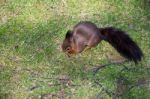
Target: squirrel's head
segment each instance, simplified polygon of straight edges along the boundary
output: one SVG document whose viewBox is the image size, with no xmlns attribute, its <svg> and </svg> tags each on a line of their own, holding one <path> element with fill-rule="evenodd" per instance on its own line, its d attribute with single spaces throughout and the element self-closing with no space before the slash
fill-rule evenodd
<svg viewBox="0 0 150 99">
<path fill-rule="evenodd" d="M 73 34 L 71 30 L 68 30 L 66 34 L 66 36 L 64 40 L 62 45 L 62 49 L 65 53 L 70 54 L 75 54 L 76 52 L 74 48 Z"/>
</svg>

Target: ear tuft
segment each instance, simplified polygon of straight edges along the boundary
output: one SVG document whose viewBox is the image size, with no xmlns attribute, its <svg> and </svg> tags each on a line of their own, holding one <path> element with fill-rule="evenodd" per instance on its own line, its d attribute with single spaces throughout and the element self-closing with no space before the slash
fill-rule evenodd
<svg viewBox="0 0 150 99">
<path fill-rule="evenodd" d="M 72 31 L 70 30 L 68 30 L 66 34 L 66 38 L 68 38 L 72 36 Z"/>
</svg>

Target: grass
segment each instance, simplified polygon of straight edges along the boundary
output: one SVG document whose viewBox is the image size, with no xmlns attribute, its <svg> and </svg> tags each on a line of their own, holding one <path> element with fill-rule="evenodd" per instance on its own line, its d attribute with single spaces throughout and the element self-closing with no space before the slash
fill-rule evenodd
<svg viewBox="0 0 150 99">
<path fill-rule="evenodd" d="M 140 81 L 145 84 L 143 79 L 150 80 L 150 72 L 149 68 L 150 60 L 150 13 L 148 0 L 78 0 L 80 1 L 74 0 L 0 0 L 0 99 L 37 99 L 43 97 L 47 99 L 51 97 L 55 99 L 64 97 L 67 99 L 89 99 L 98 98 L 111 99 L 115 96 L 111 92 L 117 92 L 119 84 L 117 83 L 120 78 L 126 86 L 126 88 L 136 85 L 130 90 L 125 91 L 123 95 L 116 97 L 123 99 L 148 99 L 150 91 L 149 83 L 147 85 L 140 85 L 136 86 Z M 73 27 L 73 25 L 84 20 L 95 22 L 99 27 L 114 26 L 125 31 L 136 41 L 143 51 L 145 56 L 142 62 L 138 66 L 131 62 L 126 63 L 123 65 L 113 65 L 101 70 L 95 75 L 90 71 L 85 69 L 91 68 L 95 65 L 109 63 L 106 55 L 115 57 L 119 55 L 107 42 L 103 42 L 95 48 L 76 56 L 69 58 L 61 51 L 61 45 L 67 30 Z M 64 78 L 68 78 L 68 81 L 60 81 Z M 121 72 L 125 65 L 128 68 Z M 110 90 L 109 94 L 106 90 Z"/>
</svg>

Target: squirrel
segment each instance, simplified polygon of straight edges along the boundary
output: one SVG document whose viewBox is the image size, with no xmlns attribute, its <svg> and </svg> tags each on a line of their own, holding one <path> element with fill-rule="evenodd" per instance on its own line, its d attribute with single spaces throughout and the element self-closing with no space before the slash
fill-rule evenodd
<svg viewBox="0 0 150 99">
<path fill-rule="evenodd" d="M 72 30 L 68 30 L 66 34 L 65 38 L 62 44 L 62 50 L 69 55 L 71 54 L 75 54 L 80 53 L 86 49 L 87 48 L 91 48 L 95 47 L 103 40 L 107 42 L 111 45 L 124 57 L 131 61 L 133 61 L 136 63 L 137 63 L 142 60 L 143 55 L 142 51 L 138 46 L 130 37 L 127 33 L 119 29 L 112 27 L 99 28 L 93 23 L 89 21 L 82 21 L 75 25 Z"/>
</svg>

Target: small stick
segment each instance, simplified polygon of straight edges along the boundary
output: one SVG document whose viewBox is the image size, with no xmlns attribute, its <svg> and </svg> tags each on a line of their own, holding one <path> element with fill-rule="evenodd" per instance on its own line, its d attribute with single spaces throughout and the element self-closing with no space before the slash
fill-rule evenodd
<svg viewBox="0 0 150 99">
<path fill-rule="evenodd" d="M 100 65 L 93 68 L 92 70 L 95 74 L 96 73 L 101 69 L 107 66 L 114 64 L 114 65 L 117 64 L 121 64 L 127 62 L 127 60 L 124 60 L 120 61 L 114 61 L 107 64 Z"/>
</svg>

